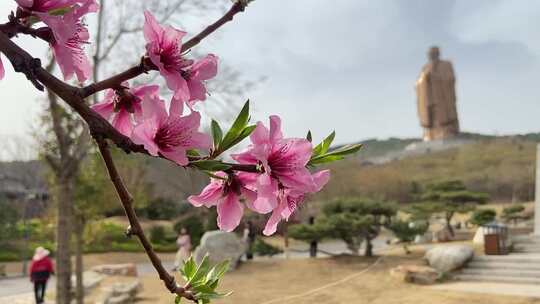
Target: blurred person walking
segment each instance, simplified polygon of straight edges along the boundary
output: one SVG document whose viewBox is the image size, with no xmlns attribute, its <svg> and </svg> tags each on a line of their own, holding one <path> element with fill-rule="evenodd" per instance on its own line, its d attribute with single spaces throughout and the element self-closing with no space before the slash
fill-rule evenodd
<svg viewBox="0 0 540 304">
<path fill-rule="evenodd" d="M 45 295 L 47 282 L 51 275 L 54 274 L 54 268 L 52 260 L 49 257 L 50 251 L 42 247 L 35 248 L 35 253 L 32 259 L 29 271 L 30 273 L 30 279 L 34 284 L 34 291 L 36 303 L 39 304 L 44 303 L 44 299 Z"/>
<path fill-rule="evenodd" d="M 256 239 L 256 235 L 255 228 L 252 221 L 248 221 L 244 229 L 243 237 L 244 241 L 246 244 L 246 259 L 248 260 L 252 260 L 253 258 L 253 247 Z"/>
<path fill-rule="evenodd" d="M 174 269 L 177 270 L 183 263 L 186 260 L 190 257 L 192 247 L 190 235 L 188 233 L 186 228 L 181 228 L 180 233 L 177 238 L 176 243 L 178 247 L 178 250 L 175 258 Z"/>
</svg>

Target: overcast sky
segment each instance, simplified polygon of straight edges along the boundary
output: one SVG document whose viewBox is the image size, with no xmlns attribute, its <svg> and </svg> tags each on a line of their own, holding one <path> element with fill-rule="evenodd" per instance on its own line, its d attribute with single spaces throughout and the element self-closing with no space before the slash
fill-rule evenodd
<svg viewBox="0 0 540 304">
<path fill-rule="evenodd" d="M 250 78 L 268 77 L 250 96 L 255 110 L 254 119 L 264 119 L 270 114 L 281 115 L 287 136 L 303 136 L 310 128 L 318 139 L 335 128 L 338 143 L 352 142 L 368 138 L 417 137 L 422 134 L 417 119 L 413 85 L 423 64 L 427 48 L 433 44 L 441 46 L 442 57 L 453 61 L 457 76 L 458 109 L 463 131 L 495 134 L 540 132 L 540 1 L 478 1 L 383 0 L 375 1 L 345 0 L 293 0 L 287 1 L 257 0 L 232 23 L 225 26 L 217 36 L 203 42 L 203 48 L 216 54 Z M 3 61 L 7 68 L 6 78 L 0 82 L 0 99 L 3 105 L 0 112 L 0 135 L 26 135 L 40 108 L 39 93 L 20 75 L 14 74 L 4 56 Z M 38 57 L 45 53 L 39 41 L 18 40 Z M 0 5 L 0 15 L 7 15 L 15 1 L 3 1 Z"/>
</svg>

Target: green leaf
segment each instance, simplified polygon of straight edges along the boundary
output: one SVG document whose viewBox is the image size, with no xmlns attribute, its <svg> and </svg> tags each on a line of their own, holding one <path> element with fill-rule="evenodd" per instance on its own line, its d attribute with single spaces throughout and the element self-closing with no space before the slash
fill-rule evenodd
<svg viewBox="0 0 540 304">
<path fill-rule="evenodd" d="M 197 283 L 206 276 L 209 267 L 208 254 L 206 254 L 197 268 L 194 275 L 192 276 L 188 282 L 188 284 L 191 284 L 192 286 L 196 286 L 196 282 Z"/>
<path fill-rule="evenodd" d="M 208 299 L 215 299 L 224 297 L 228 296 L 233 293 L 231 292 L 229 292 L 225 294 L 215 292 L 211 290 L 207 290 L 206 288 L 198 288 L 206 291 L 196 292 L 195 295 L 197 298 Z M 192 289 L 196 290 L 198 289 L 194 288 Z"/>
<path fill-rule="evenodd" d="M 324 155 L 310 160 L 308 163 L 308 165 L 315 166 L 313 165 L 318 165 L 326 163 L 328 163 L 344 159 L 344 156 Z"/>
<path fill-rule="evenodd" d="M 325 138 L 322 142 L 313 149 L 313 157 L 319 156 L 325 154 L 328 150 L 335 137 L 335 131 L 333 131 L 329 136 Z"/>
<path fill-rule="evenodd" d="M 199 152 L 197 150 L 191 149 L 186 151 L 187 156 L 201 156 Z"/>
<path fill-rule="evenodd" d="M 348 154 L 353 154 L 359 151 L 363 146 L 362 144 L 353 144 L 351 145 L 347 145 L 345 146 L 330 152 L 325 155 L 343 156 L 350 155 Z"/>
<path fill-rule="evenodd" d="M 223 139 L 221 148 L 224 150 L 227 150 L 245 128 L 249 120 L 249 99 L 245 104 L 229 130 Z"/>
<path fill-rule="evenodd" d="M 179 304 L 181 301 L 182 297 L 178 296 L 176 296 L 175 300 L 175 304 Z"/>
<path fill-rule="evenodd" d="M 313 165 L 318 165 L 332 162 L 344 159 L 345 155 L 353 154 L 357 152 L 362 148 L 362 144 L 354 144 L 350 145 L 347 145 L 331 152 L 312 157 L 308 163 L 308 165 L 315 166 Z"/>
<path fill-rule="evenodd" d="M 229 266 L 229 260 L 225 260 L 211 268 L 206 277 L 206 282 L 210 284 L 220 279 L 225 273 L 228 270 Z"/>
<path fill-rule="evenodd" d="M 201 170 L 210 171 L 214 172 L 217 171 L 223 171 L 227 170 L 231 168 L 231 166 L 223 163 L 221 161 L 213 160 L 202 160 L 198 161 L 194 161 L 190 162 L 191 165 L 196 167 Z"/>
<path fill-rule="evenodd" d="M 237 137 L 230 145 L 229 148 L 237 144 L 250 135 L 255 130 L 256 126 L 257 125 L 252 125 L 244 128 L 242 131 Z"/>
<path fill-rule="evenodd" d="M 197 266 L 192 255 L 190 257 L 188 260 L 184 262 L 183 267 L 180 268 L 180 272 L 185 280 L 188 281 L 194 276 L 197 268 Z"/>
<path fill-rule="evenodd" d="M 324 139 L 322 143 L 323 145 L 322 149 L 322 153 L 326 153 L 331 145 L 335 137 L 335 131 L 333 131 L 328 137 Z"/>
<path fill-rule="evenodd" d="M 310 142 L 312 142 L 312 134 L 310 130 L 309 130 L 307 134 L 306 139 Z"/>
<path fill-rule="evenodd" d="M 219 146 L 223 138 L 223 132 L 218 122 L 213 119 L 212 118 L 211 124 L 211 128 L 214 145 L 214 147 L 216 150 Z"/>
<path fill-rule="evenodd" d="M 224 180 L 225 181 L 229 179 L 226 177 L 219 176 L 212 173 L 213 172 L 205 171 L 201 171 L 204 173 L 208 175 L 209 177 L 220 180 Z"/>
<path fill-rule="evenodd" d="M 220 280 L 218 279 L 214 281 L 215 282 L 210 283 L 209 282 L 207 286 L 211 288 L 213 290 L 215 290 L 216 289 L 218 285 Z"/>
<path fill-rule="evenodd" d="M 63 7 L 65 8 L 60 8 L 48 11 L 48 14 L 54 16 L 61 16 L 65 14 L 71 10 L 70 7 Z"/>
<path fill-rule="evenodd" d="M 206 285 L 201 285 L 191 288 L 197 292 L 197 293 L 210 294 L 215 293 L 214 290 L 210 286 Z"/>
</svg>

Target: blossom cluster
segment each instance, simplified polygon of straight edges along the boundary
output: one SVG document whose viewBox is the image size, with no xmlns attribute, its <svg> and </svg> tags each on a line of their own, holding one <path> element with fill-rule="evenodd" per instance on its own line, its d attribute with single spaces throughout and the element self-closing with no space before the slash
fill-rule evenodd
<svg viewBox="0 0 540 304">
<path fill-rule="evenodd" d="M 164 79 L 167 87 L 172 93 L 172 99 L 167 103 L 160 95 L 160 86 L 149 84 L 132 87 L 126 82 L 107 90 L 102 101 L 91 108 L 112 124 L 114 128 L 137 144 L 142 145 L 150 155 L 164 157 L 181 166 L 190 166 L 189 152 L 196 150 L 203 152 L 201 159 L 211 160 L 223 151 L 216 148 L 216 134 L 213 139 L 200 131 L 201 114 L 194 109 L 195 104 L 206 99 L 207 92 L 205 82 L 215 77 L 218 69 L 218 57 L 211 53 L 198 60 L 189 59 L 182 48 L 182 39 L 186 36 L 186 32 L 160 24 L 150 12 L 145 12 L 143 31 L 146 44 L 146 58 Z M 243 138 L 250 136 L 251 143 L 243 152 L 231 155 L 236 165 L 257 169 L 253 170 L 235 170 L 230 167 L 212 170 L 207 170 L 212 177 L 210 182 L 199 195 L 189 196 L 188 201 L 195 206 L 217 207 L 218 225 L 222 230 L 232 231 L 239 225 L 246 207 L 256 213 L 270 215 L 263 233 L 267 235 L 275 234 L 279 221 L 288 219 L 303 202 L 307 194 L 319 192 L 329 179 L 329 170 L 313 172 L 308 169 L 309 165 L 339 159 L 350 150 L 342 150 L 325 155 L 332 140 L 314 148 L 309 138 L 285 138 L 281 130 L 281 119 L 277 116 L 271 116 L 267 127 L 262 121 L 249 128 L 243 126 L 234 136 L 226 137 L 227 144 L 222 150 L 227 150 Z M 90 37 L 83 18 L 87 14 L 96 12 L 99 7 L 96 0 L 15 0 L 19 6 L 18 15 L 26 24 L 40 22 L 44 23 L 51 34 L 48 40 L 65 80 L 70 80 L 75 76 L 81 84 L 91 76 L 91 66 L 84 49 Z M 5 74 L 0 60 L 0 79 Z M 246 112 L 245 124 L 248 116 Z"/>
<path fill-rule="evenodd" d="M 91 65 L 84 51 L 84 46 L 89 43 L 90 36 L 87 28 L 83 21 L 83 17 L 88 14 L 97 12 L 99 7 L 96 0 L 15 0 L 26 17 L 26 22 L 30 22 L 30 17 L 36 17 L 48 27 L 52 33 L 49 42 L 56 60 L 61 70 L 65 80 L 70 80 L 75 74 L 79 82 L 83 82 L 89 78 L 91 73 Z"/>
<path fill-rule="evenodd" d="M 222 230 L 231 231 L 238 226 L 242 217 L 244 208 L 240 201 L 241 197 L 248 208 L 258 213 L 263 214 L 272 213 L 263 232 L 267 235 L 275 233 L 278 223 L 283 219 L 287 219 L 302 203 L 306 194 L 318 192 L 329 181 L 329 170 L 324 170 L 312 174 L 306 167 L 312 155 L 312 143 L 306 139 L 298 138 L 284 138 L 281 131 L 281 119 L 277 116 L 271 116 L 269 130 L 262 122 L 258 122 L 256 127 L 250 137 L 251 144 L 246 151 L 233 155 L 233 159 L 242 164 L 260 165 L 261 173 L 242 172 L 225 174 L 221 171 L 198 196 L 191 196 L 187 199 L 195 206 L 217 206 L 218 216 L 218 225 Z"/>
</svg>

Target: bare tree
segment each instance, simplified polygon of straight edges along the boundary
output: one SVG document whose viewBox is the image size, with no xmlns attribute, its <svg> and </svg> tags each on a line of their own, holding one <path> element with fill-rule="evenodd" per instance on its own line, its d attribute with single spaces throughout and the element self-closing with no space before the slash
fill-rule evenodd
<svg viewBox="0 0 540 304">
<path fill-rule="evenodd" d="M 53 174 L 55 186 L 53 192 L 57 208 L 56 249 L 57 278 L 56 295 L 56 303 L 71 303 L 71 236 L 73 229 L 73 204 L 75 183 L 81 163 L 84 159 L 90 147 L 90 136 L 83 122 L 71 111 L 58 103 L 58 96 L 51 91 L 47 89 L 48 108 L 42 118 L 44 130 L 39 133 L 39 140 L 44 148 L 41 152 Z M 56 63 L 51 59 L 46 67 L 47 72 L 53 72 Z"/>
</svg>

